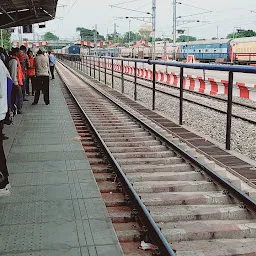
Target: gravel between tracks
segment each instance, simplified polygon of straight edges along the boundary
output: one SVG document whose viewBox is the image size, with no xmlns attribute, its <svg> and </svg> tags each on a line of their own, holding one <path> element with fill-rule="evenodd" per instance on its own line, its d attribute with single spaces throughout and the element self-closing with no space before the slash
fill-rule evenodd
<svg viewBox="0 0 256 256">
<path fill-rule="evenodd" d="M 222 114 L 204 107 L 193 104 L 192 103 L 184 102 L 183 119 L 183 123 L 187 126 L 223 144 L 225 143 L 226 129 L 226 117 Z M 256 126 L 247 122 L 233 118 L 232 121 L 231 148 L 236 151 L 256 161 Z M 179 117 L 179 100 L 170 96 L 156 92 L 156 110 L 161 112 L 174 122 L 178 123 Z M 137 100 L 149 108 L 152 108 L 152 99 L 151 90 L 137 85 Z M 218 107 L 221 109 L 226 110 L 226 103 L 216 102 L 215 103 L 210 99 L 184 92 L 184 96 L 196 100 L 195 97 L 200 97 L 201 102 L 206 103 L 211 106 Z M 256 120 L 256 113 L 249 109 L 244 108 L 237 106 L 233 106 L 233 113 L 252 119 Z M 132 98 L 134 97 L 134 86 L 133 82 L 124 81 L 124 85 L 126 95 Z M 121 92 L 121 79 L 114 77 L 114 89 Z M 111 75 L 107 75 L 107 84 L 111 86 Z M 169 90 L 178 94 L 178 91 L 174 89 Z M 103 83 L 103 72 L 101 72 L 101 79 Z M 96 80 L 98 77 L 98 71 L 96 71 Z"/>
</svg>

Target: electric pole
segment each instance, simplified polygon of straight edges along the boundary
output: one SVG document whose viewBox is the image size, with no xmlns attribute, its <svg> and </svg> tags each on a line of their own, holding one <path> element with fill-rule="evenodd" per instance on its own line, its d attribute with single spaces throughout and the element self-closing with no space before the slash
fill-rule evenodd
<svg viewBox="0 0 256 256">
<path fill-rule="evenodd" d="M 173 0 L 173 46 L 177 45 L 176 44 L 176 33 L 177 17 L 177 0 Z M 176 51 L 174 51 L 174 60 L 176 60 Z"/>
<path fill-rule="evenodd" d="M 32 27 L 33 35 L 33 44 L 35 44 L 35 25 L 33 23 Z"/>
<path fill-rule="evenodd" d="M 115 22 L 114 24 L 114 41 L 116 44 L 116 40 L 117 28 L 116 30 L 117 26 Z"/>
<path fill-rule="evenodd" d="M 156 0 L 152 0 L 152 33 L 153 31 L 152 38 L 152 60 L 155 60 L 155 44 L 156 28 Z"/>
<path fill-rule="evenodd" d="M 131 21 L 129 18 L 129 53 L 130 57 L 132 57 L 131 50 Z"/>
<path fill-rule="evenodd" d="M 94 55 L 96 55 L 97 43 L 97 24 L 95 24 L 95 28 L 94 39 Z"/>
<path fill-rule="evenodd" d="M 163 46 L 164 50 L 164 60 L 166 63 L 167 59 L 167 42 L 165 37 L 164 40 L 164 48 Z M 167 65 L 166 68 L 166 74 L 168 70 L 168 69 Z"/>
</svg>

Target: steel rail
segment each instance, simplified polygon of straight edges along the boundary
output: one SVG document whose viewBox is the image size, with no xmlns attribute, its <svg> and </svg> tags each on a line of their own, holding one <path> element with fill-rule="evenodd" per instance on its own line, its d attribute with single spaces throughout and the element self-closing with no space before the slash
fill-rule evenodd
<svg viewBox="0 0 256 256">
<path fill-rule="evenodd" d="M 194 91 L 189 90 L 184 88 L 183 90 L 188 93 L 194 94 L 203 97 L 218 101 L 227 103 L 228 102 L 227 99 L 224 99 L 214 95 L 209 95 Z M 256 107 L 246 104 L 235 101 L 232 101 L 233 105 L 235 105 L 248 108 L 254 110 L 256 110 Z M 156 81 L 156 84 L 159 84 L 163 86 L 169 87 L 173 88 L 171 89 L 179 90 L 179 88 L 173 85 L 168 85 L 162 82 Z M 145 78 L 139 77 L 136 78 L 147 82 L 152 82 L 152 80 L 149 80 Z M 133 79 L 133 75 L 127 74 L 123 74 L 126 76 L 132 77 Z M 114 71 L 114 73 L 121 73 L 118 71 Z M 107 69 L 108 72 L 111 69 Z M 136 61 L 135 63 L 137 63 Z"/>
<path fill-rule="evenodd" d="M 149 59 L 147 60 L 142 59 L 124 58 L 101 56 L 100 58 L 104 59 L 108 59 L 128 61 L 135 62 L 146 63 L 150 65 L 154 65 L 152 64 L 158 65 L 169 66 L 182 68 L 197 69 L 209 70 L 222 71 L 230 72 L 247 73 L 256 74 L 256 70 L 255 67 L 248 66 L 242 67 L 238 65 L 230 65 L 210 64 L 212 65 L 207 64 L 199 63 L 201 64 L 194 63 L 196 64 L 183 63 L 175 61 L 171 62 L 154 60 Z M 87 55 L 88 57 L 92 57 L 91 55 Z"/>
<path fill-rule="evenodd" d="M 188 66 L 180 65 L 185 63 L 173 62 L 167 62 L 157 61 L 157 63 L 154 62 L 156 61 L 140 59 L 123 58 L 119 58 L 102 56 L 98 58 L 105 59 L 107 59 L 123 61 L 130 61 L 136 63 L 143 63 L 152 65 L 153 64 L 169 66 L 180 67 L 188 68 L 193 69 L 203 69 L 208 70 L 223 71 L 227 71 L 245 73 L 256 73 L 256 71 L 255 67 L 242 67 L 238 65 L 234 66 L 235 65 L 225 65 L 231 68 L 222 69 L 218 69 L 221 67 L 223 68 L 223 65 L 219 65 L 215 64 L 210 66 L 213 68 L 209 68 L 209 64 L 186 64 L 190 66 Z M 212 98 L 218 100 L 222 102 L 227 102 L 227 100 L 225 99 L 220 98 L 216 96 L 203 94 L 199 92 L 194 92 L 184 88 L 184 91 L 188 92 L 192 94 L 195 94 L 212 99 Z M 234 104 L 256 110 L 256 107 L 251 106 L 247 104 L 240 103 L 235 101 L 233 101 L 233 105 Z M 147 79 L 138 77 L 138 79 L 144 80 L 147 81 L 152 81 Z M 167 85 L 161 82 L 157 82 L 155 83 L 160 84 L 165 86 Z M 172 85 L 168 85 L 175 89 L 180 89 Z M 92 55 L 86 55 L 87 58 L 92 58 Z M 125 75 L 133 77 L 131 76 L 133 75 L 126 74 Z M 236 67 L 233 71 L 232 67 Z M 113 71 L 117 73 L 119 72 L 117 71 Z M 199 66 L 194 66 L 197 65 Z"/>
<path fill-rule="evenodd" d="M 208 175 L 218 184 L 225 189 L 226 193 L 235 197 L 238 201 L 242 202 L 247 209 L 255 213 L 256 213 L 256 201 L 243 192 L 237 188 L 231 183 L 226 180 L 220 175 L 211 168 L 206 165 L 191 154 L 187 152 L 182 148 L 178 145 L 169 140 L 166 136 L 161 134 L 157 129 L 151 127 L 142 120 L 109 97 L 105 91 L 105 94 L 79 76 L 76 72 L 69 67 L 65 65 L 63 65 L 85 83 L 91 86 L 96 91 L 106 98 L 118 107 L 125 113 L 142 126 L 143 126 L 151 133 L 155 136 L 159 137 L 164 144 L 174 150 L 193 166 L 204 172 Z M 99 83 L 101 82 L 96 81 Z"/>
<path fill-rule="evenodd" d="M 94 135 L 97 139 L 108 159 L 110 163 L 114 168 L 118 177 L 122 182 L 125 191 L 129 196 L 133 203 L 133 206 L 137 209 L 139 214 L 143 219 L 142 223 L 148 228 L 152 239 L 159 249 L 163 256 L 167 255 L 176 256 L 174 252 L 160 230 L 147 209 L 143 203 L 135 190 L 132 185 L 129 181 L 122 169 L 110 151 L 99 133 L 79 102 L 76 98 L 72 91 L 62 78 L 62 80 L 72 97 L 83 114 L 92 131 Z M 116 105 L 113 101 L 95 88 L 89 84 L 91 87 L 93 89 Z M 74 73 L 68 66 L 61 64 L 68 69 L 68 70 L 74 74 Z"/>
<path fill-rule="evenodd" d="M 183 100 L 190 103 L 203 107 L 204 107 L 222 114 L 227 114 L 227 112 L 223 110 L 210 106 L 206 105 L 206 104 L 195 101 L 183 96 Z M 256 125 L 256 120 L 249 119 L 245 117 L 237 115 L 232 113 L 232 117 L 235 118 L 239 119 L 246 122 Z M 161 90 L 162 89 L 155 88 L 155 91 L 159 93 L 173 97 L 178 99 L 181 97 L 178 95 L 176 95 L 170 92 L 166 92 Z M 149 82 L 149 80 L 143 78 L 137 77 L 137 83 L 137 85 L 150 90 L 154 90 L 153 89 L 150 85 L 145 85 L 138 82 L 140 79 L 146 82 Z M 213 97 L 199 93 L 198 93 L 200 96 L 209 98 L 210 99 L 218 101 L 220 99 L 218 98 Z M 125 77 L 126 76 L 133 78 L 133 76 L 128 74 L 123 74 L 123 79 L 128 82 L 133 82 L 133 81 Z M 252 106 L 249 106 L 238 103 L 237 105 L 242 106 L 240 107 L 250 108 L 254 110 L 256 110 L 256 108 Z M 168 87 L 168 86 L 160 82 L 156 82 L 156 84 L 160 84 L 160 85 Z M 185 89 L 183 90 L 192 94 L 195 93 Z M 118 75 L 113 75 L 113 76 L 117 78 L 122 78 Z M 228 101 L 224 99 L 221 99 L 221 101 L 227 103 Z M 120 75 L 120 72 L 116 71 L 113 72 Z M 109 71 L 111 70 L 107 70 L 108 75 L 111 75 Z M 176 87 L 175 87 L 174 88 L 178 90 L 180 89 Z M 233 104 L 237 104 L 234 101 Z"/>
</svg>

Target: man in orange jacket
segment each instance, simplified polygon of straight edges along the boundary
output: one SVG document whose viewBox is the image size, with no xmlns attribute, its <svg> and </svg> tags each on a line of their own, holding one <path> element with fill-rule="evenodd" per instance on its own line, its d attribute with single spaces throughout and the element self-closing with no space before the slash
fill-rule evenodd
<svg viewBox="0 0 256 256">
<path fill-rule="evenodd" d="M 26 82 L 27 82 L 27 71 L 29 67 L 29 59 L 27 54 L 26 53 L 27 50 L 25 46 L 23 44 L 20 48 L 19 52 L 18 57 L 22 70 L 24 76 L 22 84 L 23 84 L 21 88 L 22 88 L 23 97 L 23 101 L 28 101 L 28 99 L 26 99 L 26 92 L 28 95 L 28 86 Z"/>
<path fill-rule="evenodd" d="M 22 114 L 23 97 L 22 90 L 23 83 L 24 77 L 20 63 L 18 58 L 19 48 L 13 48 L 11 53 L 11 57 L 8 64 L 8 68 L 12 79 L 13 80 L 13 84 L 11 98 L 11 103 L 13 107 L 17 104 L 18 114 Z"/>
<path fill-rule="evenodd" d="M 27 54 L 29 58 L 29 66 L 27 72 L 27 86 L 28 90 L 27 90 L 29 95 L 30 91 L 30 86 L 29 88 L 30 83 L 29 83 L 31 79 L 32 90 L 31 88 L 32 96 L 34 96 L 35 88 L 35 59 L 33 55 L 33 52 L 30 50 L 28 50 Z"/>
</svg>

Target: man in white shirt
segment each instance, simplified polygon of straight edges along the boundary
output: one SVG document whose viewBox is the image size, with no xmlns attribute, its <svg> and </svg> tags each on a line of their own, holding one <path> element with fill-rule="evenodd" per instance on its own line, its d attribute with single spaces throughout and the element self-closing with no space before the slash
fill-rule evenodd
<svg viewBox="0 0 256 256">
<path fill-rule="evenodd" d="M 37 105 L 40 97 L 40 91 L 42 90 L 44 94 L 44 101 L 46 105 L 49 105 L 50 104 L 49 95 L 49 78 L 50 72 L 49 65 L 49 61 L 48 57 L 44 56 L 42 51 L 40 49 L 37 53 L 37 55 L 35 58 L 35 64 L 36 80 L 36 84 L 34 102 L 33 101 L 32 105 Z"/>
<path fill-rule="evenodd" d="M 7 77 L 10 76 L 8 71 L 1 59 L 0 60 L 0 196 L 7 195 L 10 193 L 9 188 L 9 184 L 8 177 L 9 175 L 6 162 L 6 159 L 3 146 L 3 134 L 4 120 L 6 116 L 7 110 L 8 112 L 7 90 Z"/>
</svg>

